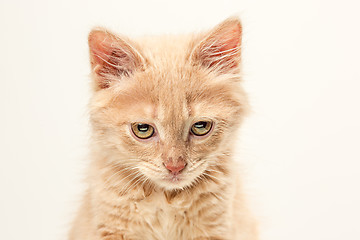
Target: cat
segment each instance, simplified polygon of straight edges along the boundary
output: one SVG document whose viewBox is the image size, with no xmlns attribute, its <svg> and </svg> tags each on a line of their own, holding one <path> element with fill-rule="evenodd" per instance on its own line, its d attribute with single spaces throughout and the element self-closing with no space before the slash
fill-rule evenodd
<svg viewBox="0 0 360 240">
<path fill-rule="evenodd" d="M 134 41 L 124 37 L 120 37 L 104 29 L 94 29 L 89 35 L 90 61 L 91 61 L 93 93 L 90 103 L 90 120 L 92 128 L 91 160 L 88 178 L 89 187 L 70 233 L 69 240 L 257 240 L 257 224 L 247 208 L 241 186 L 241 180 L 232 157 L 237 131 L 249 109 L 247 96 L 241 85 L 241 49 L 242 27 L 238 18 L 229 18 L 207 32 L 181 36 L 166 36 L 142 38 Z"/>
</svg>

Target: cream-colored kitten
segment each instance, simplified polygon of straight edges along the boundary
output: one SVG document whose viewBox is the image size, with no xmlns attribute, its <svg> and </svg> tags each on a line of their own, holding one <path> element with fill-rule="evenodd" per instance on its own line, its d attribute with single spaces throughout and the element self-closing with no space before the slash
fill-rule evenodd
<svg viewBox="0 0 360 240">
<path fill-rule="evenodd" d="M 257 240 L 256 226 L 244 203 L 239 177 L 232 158 L 232 150 L 238 129 L 248 109 L 247 97 L 240 85 L 240 52 L 242 27 L 238 19 L 231 18 L 216 26 L 213 30 L 203 34 L 178 37 L 157 37 L 144 39 L 134 42 L 126 38 L 115 35 L 103 29 L 93 30 L 89 36 L 90 52 L 94 90 L 90 105 L 90 117 L 93 131 L 92 138 L 91 166 L 88 179 L 89 188 L 70 234 L 70 240 L 118 240 L 122 239 L 141 240 L 190 240 L 194 239 L 223 240 Z"/>
</svg>

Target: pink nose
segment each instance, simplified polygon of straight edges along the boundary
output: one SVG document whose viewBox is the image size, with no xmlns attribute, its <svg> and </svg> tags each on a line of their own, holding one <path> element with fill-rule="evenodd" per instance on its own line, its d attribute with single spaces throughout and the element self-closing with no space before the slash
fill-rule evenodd
<svg viewBox="0 0 360 240">
<path fill-rule="evenodd" d="M 167 162 L 169 163 L 164 163 L 165 167 L 173 173 L 178 173 L 185 168 L 186 164 L 185 162 Z"/>
</svg>

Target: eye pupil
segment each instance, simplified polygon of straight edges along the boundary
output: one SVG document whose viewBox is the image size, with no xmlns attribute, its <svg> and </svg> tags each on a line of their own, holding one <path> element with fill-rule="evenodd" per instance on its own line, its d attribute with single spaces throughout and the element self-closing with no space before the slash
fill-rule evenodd
<svg viewBox="0 0 360 240">
<path fill-rule="evenodd" d="M 205 128 L 207 124 L 207 122 L 201 121 L 202 122 L 198 122 L 194 124 L 194 127 L 199 128 Z"/>
<path fill-rule="evenodd" d="M 144 132 L 148 131 L 149 129 L 149 125 L 147 124 L 138 124 L 137 127 L 139 131 Z"/>
</svg>

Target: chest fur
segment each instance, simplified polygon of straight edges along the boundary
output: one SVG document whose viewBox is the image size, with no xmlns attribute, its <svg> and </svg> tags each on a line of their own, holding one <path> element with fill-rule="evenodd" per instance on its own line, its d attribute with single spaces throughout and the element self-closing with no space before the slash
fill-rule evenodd
<svg viewBox="0 0 360 240">
<path fill-rule="evenodd" d="M 209 235 L 219 236 L 225 234 L 229 227 L 227 219 L 228 211 L 228 205 L 220 197 L 213 193 L 204 193 L 194 196 L 183 194 L 170 196 L 161 192 L 154 192 L 149 196 L 140 200 L 135 200 L 123 199 L 117 209 L 118 215 L 116 222 L 117 228 L 124 232 L 129 239 L 167 240 L 174 239 L 182 239 L 187 240 Z"/>
<path fill-rule="evenodd" d="M 193 201 L 189 201 L 185 197 L 181 196 L 172 198 L 163 193 L 156 193 L 156 192 L 144 199 L 139 201 L 134 201 L 128 204 L 134 205 L 132 206 L 133 212 L 132 212 L 134 223 L 134 234 L 140 239 L 151 239 L 166 240 L 171 239 L 177 236 L 177 239 L 186 239 L 186 233 L 185 229 L 189 230 L 193 228 L 195 222 L 199 222 L 198 218 L 192 215 L 189 211 L 192 211 Z"/>
</svg>

